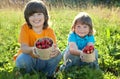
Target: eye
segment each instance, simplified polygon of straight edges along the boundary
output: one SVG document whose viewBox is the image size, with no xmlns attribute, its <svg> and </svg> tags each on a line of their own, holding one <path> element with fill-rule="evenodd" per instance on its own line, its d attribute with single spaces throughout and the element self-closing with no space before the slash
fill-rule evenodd
<svg viewBox="0 0 120 79">
<path fill-rule="evenodd" d="M 83 26 L 84 28 L 88 28 L 88 26 Z"/>
<path fill-rule="evenodd" d="M 76 26 L 79 28 L 80 28 L 80 26 Z"/>
<path fill-rule="evenodd" d="M 41 15 L 41 13 L 38 13 L 38 15 Z"/>
</svg>

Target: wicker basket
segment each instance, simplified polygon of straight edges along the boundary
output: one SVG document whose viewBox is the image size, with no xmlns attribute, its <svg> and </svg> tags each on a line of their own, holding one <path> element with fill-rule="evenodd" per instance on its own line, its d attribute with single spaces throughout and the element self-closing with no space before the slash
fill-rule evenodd
<svg viewBox="0 0 120 79">
<path fill-rule="evenodd" d="M 83 53 L 81 54 L 80 58 L 81 58 L 83 62 L 87 62 L 88 63 L 96 61 L 95 60 L 95 52 L 89 54 Z"/>
<path fill-rule="evenodd" d="M 40 56 L 39 58 L 43 60 L 47 60 L 50 59 L 50 54 L 52 51 L 53 47 L 52 46 L 48 48 L 42 49 L 36 47 L 36 42 L 39 40 L 48 39 L 52 40 L 53 39 L 49 38 L 45 37 L 47 38 L 42 38 L 38 39 L 35 43 L 36 52 L 34 52 Z M 52 43 L 53 45 L 53 40 Z"/>
<path fill-rule="evenodd" d="M 47 60 L 50 59 L 50 54 L 52 50 L 52 47 L 45 49 L 40 49 L 36 48 L 36 52 L 40 57 L 39 58 L 43 60 Z"/>
</svg>

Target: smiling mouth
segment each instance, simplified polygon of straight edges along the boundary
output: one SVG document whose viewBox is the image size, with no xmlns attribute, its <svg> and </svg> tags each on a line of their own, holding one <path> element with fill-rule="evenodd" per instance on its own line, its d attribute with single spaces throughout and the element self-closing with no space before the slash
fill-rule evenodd
<svg viewBox="0 0 120 79">
<path fill-rule="evenodd" d="M 40 23 L 40 20 L 36 21 L 32 21 L 35 23 Z"/>
<path fill-rule="evenodd" d="M 78 33 L 81 34 L 85 34 L 83 33 Z"/>
<path fill-rule="evenodd" d="M 36 24 L 40 23 L 40 19 L 39 21 L 32 21 Z"/>
</svg>

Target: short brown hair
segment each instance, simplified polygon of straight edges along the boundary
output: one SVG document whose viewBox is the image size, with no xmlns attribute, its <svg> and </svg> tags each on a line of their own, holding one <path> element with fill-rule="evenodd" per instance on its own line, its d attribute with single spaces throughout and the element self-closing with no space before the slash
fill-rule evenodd
<svg viewBox="0 0 120 79">
<path fill-rule="evenodd" d="M 74 18 L 72 26 L 72 31 L 74 31 L 75 25 L 78 23 L 85 24 L 89 26 L 90 30 L 89 34 L 87 35 L 92 35 L 93 33 L 93 28 L 92 21 L 89 15 L 85 12 L 81 12 Z"/>
<path fill-rule="evenodd" d="M 27 3 L 24 10 L 24 17 L 30 29 L 31 27 L 32 29 L 32 26 L 29 21 L 29 18 L 32 14 L 37 13 L 43 13 L 44 15 L 45 20 L 43 28 L 44 29 L 48 27 L 48 20 L 49 18 L 47 9 L 45 5 L 42 1 L 31 1 Z"/>
</svg>

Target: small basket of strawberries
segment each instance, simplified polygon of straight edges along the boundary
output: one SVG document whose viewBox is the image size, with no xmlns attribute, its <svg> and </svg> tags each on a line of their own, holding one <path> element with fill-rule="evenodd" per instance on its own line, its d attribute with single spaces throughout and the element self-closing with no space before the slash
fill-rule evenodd
<svg viewBox="0 0 120 79">
<path fill-rule="evenodd" d="M 51 38 L 45 37 L 46 38 L 41 38 L 36 41 L 35 44 L 36 51 L 34 52 L 40 56 L 39 58 L 43 60 L 46 60 L 50 59 L 50 53 L 52 52 L 53 44 L 53 40 Z"/>
<path fill-rule="evenodd" d="M 93 62 L 95 60 L 95 56 L 94 47 L 93 45 L 88 45 L 90 46 L 87 45 L 83 50 L 83 52 L 80 57 L 81 58 L 83 62 L 88 62 L 86 63 Z"/>
</svg>

